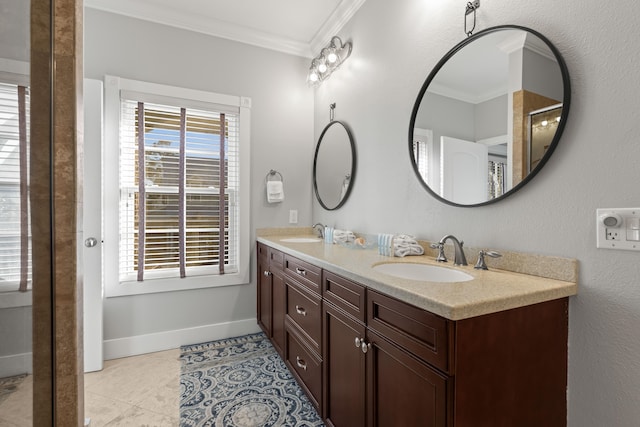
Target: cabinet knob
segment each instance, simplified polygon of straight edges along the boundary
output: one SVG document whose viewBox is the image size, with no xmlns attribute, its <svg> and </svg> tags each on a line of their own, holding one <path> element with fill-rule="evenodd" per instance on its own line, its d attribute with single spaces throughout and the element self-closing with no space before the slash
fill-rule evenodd
<svg viewBox="0 0 640 427">
<path fill-rule="evenodd" d="M 370 343 L 366 343 L 363 339 L 361 346 L 361 348 L 362 352 L 366 354 L 371 347 L 371 345 Z"/>
<path fill-rule="evenodd" d="M 267 277 L 271 275 L 271 272 L 267 271 L 264 271 L 263 275 Z"/>
<path fill-rule="evenodd" d="M 296 305 L 295 308 L 296 312 L 300 315 L 305 316 L 307 315 L 306 310 L 302 307 L 298 305 Z"/>
<path fill-rule="evenodd" d="M 297 273 L 303 276 L 306 276 L 306 270 L 302 269 L 297 267 L 296 270 Z"/>
<path fill-rule="evenodd" d="M 363 341 L 364 340 L 362 340 L 358 337 L 356 337 L 355 340 L 355 346 L 356 348 L 360 348 Z"/>
<path fill-rule="evenodd" d="M 298 367 L 306 371 L 307 369 L 307 365 L 305 361 L 298 356 L 296 356 L 296 363 Z"/>
</svg>

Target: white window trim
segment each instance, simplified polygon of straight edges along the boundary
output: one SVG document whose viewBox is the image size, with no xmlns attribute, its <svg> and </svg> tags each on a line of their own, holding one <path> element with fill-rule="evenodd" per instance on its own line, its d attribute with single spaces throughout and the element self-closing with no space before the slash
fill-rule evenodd
<svg viewBox="0 0 640 427">
<path fill-rule="evenodd" d="M 106 297 L 112 297 L 225 286 L 246 284 L 250 283 L 250 164 L 250 118 L 251 98 L 220 94 L 121 78 L 114 76 L 106 75 L 104 80 L 105 96 L 105 139 L 103 149 L 103 161 L 104 209 L 103 213 L 104 229 L 104 265 L 105 293 Z M 151 279 L 140 282 L 120 282 L 118 267 L 119 263 L 119 205 L 120 201 L 119 176 L 119 145 L 120 99 L 121 91 L 141 93 L 150 96 L 178 99 L 185 102 L 216 104 L 239 109 L 240 123 L 240 143 L 239 152 L 241 169 L 240 174 L 240 211 L 238 227 L 239 233 L 239 253 L 238 272 L 221 275 L 210 275 L 181 278 L 165 278 Z"/>
</svg>

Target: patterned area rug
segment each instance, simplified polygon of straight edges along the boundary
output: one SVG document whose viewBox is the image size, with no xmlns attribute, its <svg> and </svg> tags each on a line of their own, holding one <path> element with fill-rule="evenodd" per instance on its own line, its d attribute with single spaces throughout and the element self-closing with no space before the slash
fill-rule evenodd
<svg viewBox="0 0 640 427">
<path fill-rule="evenodd" d="M 324 425 L 316 410 L 293 378 L 280 357 L 264 334 L 260 333 L 212 342 L 181 347 L 181 376 L 180 427 L 240 427 L 281 426 L 316 427 Z"/>
</svg>

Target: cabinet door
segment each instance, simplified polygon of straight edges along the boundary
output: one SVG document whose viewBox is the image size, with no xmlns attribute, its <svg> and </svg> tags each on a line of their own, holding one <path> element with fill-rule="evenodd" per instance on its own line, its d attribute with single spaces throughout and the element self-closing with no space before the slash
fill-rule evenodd
<svg viewBox="0 0 640 427">
<path fill-rule="evenodd" d="M 407 426 L 438 427 L 447 426 L 448 413 L 447 404 L 450 380 L 412 356 L 406 351 L 390 343 L 371 331 L 367 329 L 367 341 L 370 345 L 367 356 L 368 427 L 403 427 Z"/>
<path fill-rule="evenodd" d="M 272 343 L 280 355 L 284 357 L 285 341 L 285 326 L 284 321 L 286 309 L 285 302 L 285 283 L 282 271 L 272 269 L 271 279 L 272 295 L 272 325 L 271 329 L 272 335 Z"/>
<path fill-rule="evenodd" d="M 271 338 L 272 332 L 272 298 L 271 273 L 269 270 L 269 265 L 268 258 L 258 255 L 257 266 L 257 310 L 258 324 L 269 338 Z"/>
<path fill-rule="evenodd" d="M 366 357 L 360 348 L 355 345 L 356 339 L 363 340 L 365 336 L 365 329 L 364 325 L 345 313 L 325 301 L 323 305 L 323 314 L 324 322 L 323 333 L 324 389 L 325 393 L 323 417 L 329 426 L 346 427 L 361 427 L 365 425 L 365 402 L 366 398 L 365 387 L 366 370 L 365 369 Z"/>
</svg>

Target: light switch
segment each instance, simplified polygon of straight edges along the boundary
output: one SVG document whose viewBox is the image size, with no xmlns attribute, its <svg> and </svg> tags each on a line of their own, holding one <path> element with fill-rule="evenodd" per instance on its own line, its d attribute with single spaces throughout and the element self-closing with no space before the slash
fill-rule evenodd
<svg viewBox="0 0 640 427">
<path fill-rule="evenodd" d="M 289 210 L 289 223 L 292 224 L 297 224 L 298 220 L 298 211 L 296 210 Z"/>
<path fill-rule="evenodd" d="M 610 209 L 597 209 L 597 214 L 596 218 L 597 224 L 597 248 L 640 251 L 640 208 L 612 208 Z"/>
<path fill-rule="evenodd" d="M 640 242 L 640 218 L 636 217 L 630 217 L 627 224 L 626 231 L 626 241 L 633 241 Z"/>
</svg>

